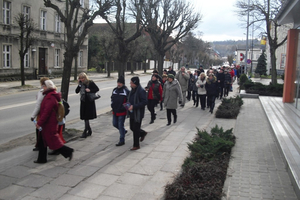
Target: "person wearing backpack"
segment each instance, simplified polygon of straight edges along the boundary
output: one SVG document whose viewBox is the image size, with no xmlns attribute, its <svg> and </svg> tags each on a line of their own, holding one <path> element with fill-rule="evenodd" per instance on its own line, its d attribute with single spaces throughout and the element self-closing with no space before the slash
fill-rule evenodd
<svg viewBox="0 0 300 200">
<path fill-rule="evenodd" d="M 65 145 L 61 139 L 57 131 L 58 127 L 57 113 L 58 111 L 58 103 L 61 99 L 61 94 L 56 92 L 56 87 L 51 80 L 46 80 L 43 86 L 44 92 L 43 91 L 44 98 L 41 104 L 40 111 L 40 119 L 36 122 L 36 127 L 39 131 L 40 129 L 38 145 L 39 150 L 38 159 L 33 162 L 36 163 L 47 163 L 47 145 L 51 149 L 56 151 L 61 154 L 66 158 L 72 159 L 74 149 L 71 148 Z"/>
<path fill-rule="evenodd" d="M 127 102 L 128 98 L 129 91 L 127 87 L 125 85 L 125 80 L 123 76 L 120 76 L 117 81 L 117 87 L 113 89 L 111 97 L 111 106 L 113 114 L 113 126 L 119 130 L 120 137 L 119 138 L 119 142 L 115 145 L 117 146 L 121 146 L 125 144 L 125 135 L 127 131 L 124 127 L 124 123 L 127 115 L 127 111 L 123 104 Z"/>
<path fill-rule="evenodd" d="M 85 128 L 83 134 L 82 132 L 81 138 L 85 138 L 92 135 L 92 130 L 90 126 L 89 120 L 91 120 L 97 118 L 96 108 L 95 101 L 90 101 L 87 96 L 87 93 L 95 93 L 99 91 L 99 89 L 97 85 L 91 80 L 90 80 L 86 74 L 86 73 L 83 72 L 79 74 L 78 79 L 78 85 L 75 91 L 76 93 L 80 93 L 80 119 L 85 121 Z"/>
</svg>

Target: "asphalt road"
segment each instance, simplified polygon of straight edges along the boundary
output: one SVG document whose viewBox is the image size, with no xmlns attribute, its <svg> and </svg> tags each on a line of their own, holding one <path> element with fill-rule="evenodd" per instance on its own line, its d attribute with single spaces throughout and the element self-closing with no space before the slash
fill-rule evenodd
<svg viewBox="0 0 300 200">
<path fill-rule="evenodd" d="M 31 122 L 30 118 L 36 102 L 36 95 L 39 90 L 30 90 L 32 91 L 19 92 L 12 94 L 1 96 L 0 97 L 0 145 L 8 142 L 12 140 L 35 132 L 35 128 L 33 122 Z M 117 85 L 116 80 L 100 81 L 94 80 L 100 89 L 101 98 L 96 101 L 97 114 L 105 113 L 111 110 L 110 105 L 110 98 L 112 90 Z M 69 90 L 69 95 L 68 100 L 70 107 L 70 112 L 67 118 L 66 128 L 70 123 L 79 120 L 79 109 L 80 105 L 79 94 L 74 93 L 77 86 L 77 84 L 71 83 Z M 144 88 L 150 79 L 150 75 L 145 76 L 140 76 L 141 84 Z M 126 85 L 130 88 L 129 81 L 130 83 L 130 77 L 126 77 Z M 60 89 L 58 86 L 58 92 Z"/>
</svg>

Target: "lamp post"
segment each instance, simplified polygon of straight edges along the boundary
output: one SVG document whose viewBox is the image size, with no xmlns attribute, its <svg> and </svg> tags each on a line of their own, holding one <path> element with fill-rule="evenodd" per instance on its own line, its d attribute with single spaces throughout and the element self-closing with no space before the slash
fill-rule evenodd
<svg viewBox="0 0 300 200">
<path fill-rule="evenodd" d="M 246 41 L 246 45 L 245 60 L 245 72 L 243 73 L 247 74 L 247 66 L 248 62 L 247 64 L 248 54 L 248 43 L 249 29 L 249 8 L 250 0 L 248 0 L 248 7 L 247 11 L 248 9 L 247 16 L 247 26 Z"/>
</svg>

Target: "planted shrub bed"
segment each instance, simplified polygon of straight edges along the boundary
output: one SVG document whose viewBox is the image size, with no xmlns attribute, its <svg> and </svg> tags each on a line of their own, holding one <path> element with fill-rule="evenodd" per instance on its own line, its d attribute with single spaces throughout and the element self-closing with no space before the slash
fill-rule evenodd
<svg viewBox="0 0 300 200">
<path fill-rule="evenodd" d="M 226 118 L 233 119 L 237 118 L 238 114 L 239 114 L 240 108 L 243 104 L 243 101 L 241 97 L 237 96 L 237 97 L 223 98 L 222 101 L 221 105 L 218 108 L 216 112 L 216 117 L 219 118 Z"/>
<path fill-rule="evenodd" d="M 188 144 L 188 147 L 191 153 L 190 157 L 186 158 L 184 163 L 182 166 L 182 173 L 175 179 L 173 183 L 167 185 L 165 189 L 165 199 L 191 200 L 200 199 L 222 199 L 222 191 L 225 180 L 232 147 L 235 145 L 235 137 L 232 132 L 232 128 L 224 132 L 222 127 L 215 126 L 211 131 L 210 135 L 207 131 L 197 129 L 197 135 L 193 142 Z"/>
<path fill-rule="evenodd" d="M 248 79 L 243 85 L 245 89 L 246 93 L 258 94 L 264 96 L 275 96 L 282 97 L 283 93 L 283 84 L 273 84 L 265 85 L 259 82 L 254 82 L 250 79 Z"/>
</svg>

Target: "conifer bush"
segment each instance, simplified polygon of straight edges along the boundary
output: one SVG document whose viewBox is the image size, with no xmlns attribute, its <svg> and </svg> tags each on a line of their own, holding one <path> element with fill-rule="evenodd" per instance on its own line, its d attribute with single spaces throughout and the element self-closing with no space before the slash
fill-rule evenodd
<svg viewBox="0 0 300 200">
<path fill-rule="evenodd" d="M 224 118 L 233 119 L 237 118 L 238 114 L 239 114 L 240 108 L 243 104 L 243 101 L 241 97 L 237 96 L 237 97 L 223 98 L 222 101 L 221 105 L 218 108 L 216 112 L 216 117 L 219 118 Z"/>
<path fill-rule="evenodd" d="M 231 129 L 225 131 L 217 126 L 211 129 L 210 135 L 207 131 L 197 129 L 197 135 L 193 142 L 188 144 L 188 147 L 191 153 L 190 157 L 186 158 L 184 163 L 182 166 L 182 173 L 175 179 L 173 183 L 168 184 L 165 189 L 165 199 L 183 200 L 182 199 L 188 200 L 201 199 L 221 199 L 223 186 L 226 179 L 226 176 L 231 150 L 235 143 L 235 137 L 233 134 Z"/>
</svg>

